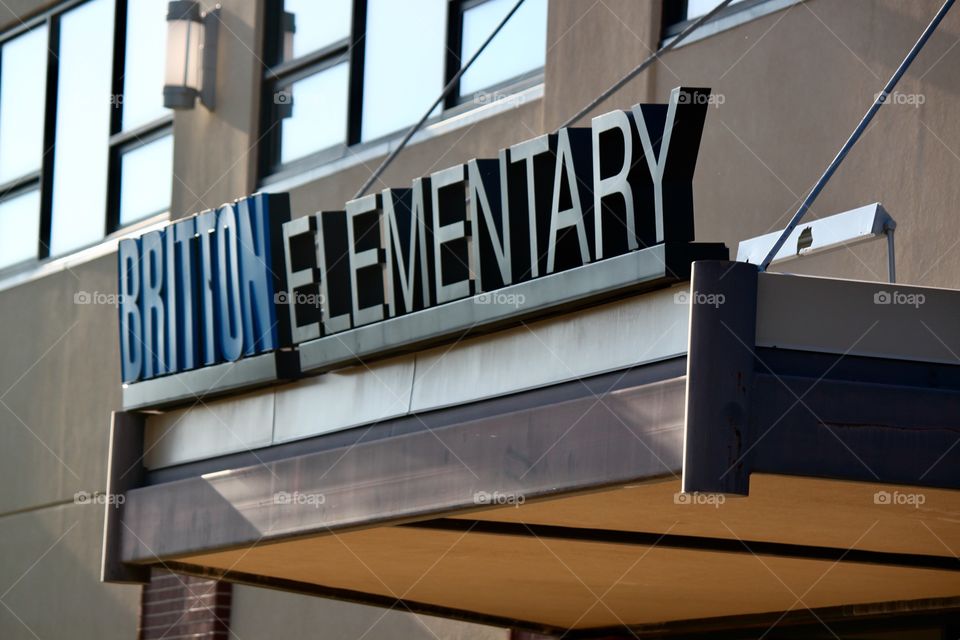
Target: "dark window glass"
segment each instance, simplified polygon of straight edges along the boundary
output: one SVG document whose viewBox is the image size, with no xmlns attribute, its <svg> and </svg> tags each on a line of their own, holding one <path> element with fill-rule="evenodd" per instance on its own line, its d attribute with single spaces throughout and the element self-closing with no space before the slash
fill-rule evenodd
<svg viewBox="0 0 960 640">
<path fill-rule="evenodd" d="M 501 84 L 516 77 L 543 67 L 546 53 L 547 0 L 526 0 L 490 44 L 460 79 L 460 92 L 462 96 L 469 96 L 489 87 Z M 466 63 L 474 54 L 515 4 L 515 0 L 490 0 L 465 10 L 463 14 L 461 57 L 462 63 Z"/>
<path fill-rule="evenodd" d="M 374 139 L 411 125 L 418 120 L 443 88 L 447 15 L 447 0 L 369 0 L 365 44 L 362 121 L 362 139 L 367 140 Z"/>
<path fill-rule="evenodd" d="M 43 142 L 47 40 L 47 30 L 44 25 L 6 42 L 0 49 L 0 185 L 39 170 L 43 151 Z"/>
<path fill-rule="evenodd" d="M 112 82 L 112 56 L 114 5 L 108 0 L 91 0 L 61 15 L 60 22 L 58 93 L 56 113 L 56 143 L 53 174 L 52 221 L 50 248 L 51 254 L 61 254 L 95 242 L 103 237 L 105 229 L 107 170 L 110 130 Z"/>
</svg>

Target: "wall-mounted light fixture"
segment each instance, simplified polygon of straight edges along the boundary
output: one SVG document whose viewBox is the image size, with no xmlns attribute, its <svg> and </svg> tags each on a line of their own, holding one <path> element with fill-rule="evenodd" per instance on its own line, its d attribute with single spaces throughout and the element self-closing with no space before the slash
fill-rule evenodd
<svg viewBox="0 0 960 640">
<path fill-rule="evenodd" d="M 216 58 L 217 38 L 220 4 L 207 13 L 202 12 L 200 5 L 196 0 L 174 0 L 168 3 L 167 24 L 167 41 L 165 83 L 163 89 L 164 107 L 176 109 L 193 109 L 198 96 L 207 109 L 213 110 L 215 102 Z"/>
</svg>

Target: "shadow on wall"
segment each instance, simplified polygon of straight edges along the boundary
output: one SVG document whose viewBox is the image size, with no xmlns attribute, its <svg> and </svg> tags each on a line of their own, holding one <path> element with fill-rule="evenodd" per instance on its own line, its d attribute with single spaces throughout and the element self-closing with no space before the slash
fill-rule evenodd
<svg viewBox="0 0 960 640">
<path fill-rule="evenodd" d="M 239 638 L 299 637 L 304 638 L 321 637 L 340 640 L 354 640 L 362 637 L 366 640 L 481 640 L 511 640 L 510 630 L 408 613 L 400 604 L 394 610 L 240 585 L 234 585 L 231 630 Z"/>
</svg>

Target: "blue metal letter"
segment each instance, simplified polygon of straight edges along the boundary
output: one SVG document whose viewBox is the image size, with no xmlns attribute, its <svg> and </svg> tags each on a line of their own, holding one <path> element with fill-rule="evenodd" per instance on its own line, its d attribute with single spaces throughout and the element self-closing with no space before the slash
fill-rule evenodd
<svg viewBox="0 0 960 640">
<path fill-rule="evenodd" d="M 244 354 L 250 355 L 278 348 L 282 342 L 289 343 L 288 332 L 280 332 L 280 324 L 287 325 L 286 313 L 279 318 L 276 309 L 275 293 L 281 290 L 286 271 L 274 264 L 274 259 L 282 250 L 282 224 L 289 219 L 289 208 L 286 196 L 272 196 L 257 194 L 237 202 L 236 209 L 239 231 L 239 260 L 244 341 Z"/>
<path fill-rule="evenodd" d="M 141 315 L 139 305 L 140 281 L 140 257 L 139 242 L 134 239 L 124 239 L 119 242 L 118 252 L 119 272 L 119 316 L 122 383 L 134 382 L 140 379 L 142 368 Z"/>
<path fill-rule="evenodd" d="M 150 378 L 167 372 L 165 361 L 165 310 L 163 298 L 164 280 L 163 247 L 163 232 L 154 231 L 144 235 L 141 240 L 142 258 L 142 288 L 141 286 L 144 359 L 143 378 Z"/>
<path fill-rule="evenodd" d="M 202 331 L 202 363 L 206 366 L 214 364 L 220 361 L 217 339 L 216 268 L 217 261 L 216 252 L 216 245 L 213 241 L 213 235 L 216 229 L 216 213 L 211 209 L 195 216 L 195 229 L 199 250 L 200 319 L 199 327 Z"/>
<path fill-rule="evenodd" d="M 196 310 L 194 300 L 194 286 L 196 269 L 194 231 L 194 218 L 189 218 L 175 223 L 166 229 L 166 295 L 168 367 L 171 372 L 192 369 L 196 366 L 197 343 L 194 338 L 196 330 Z"/>
<path fill-rule="evenodd" d="M 223 205 L 217 212 L 216 240 L 217 254 L 219 324 L 218 328 L 219 344 L 222 355 L 227 361 L 236 361 L 243 353 L 243 335 L 241 298 L 239 270 L 237 224 L 236 212 L 233 205 Z"/>
</svg>

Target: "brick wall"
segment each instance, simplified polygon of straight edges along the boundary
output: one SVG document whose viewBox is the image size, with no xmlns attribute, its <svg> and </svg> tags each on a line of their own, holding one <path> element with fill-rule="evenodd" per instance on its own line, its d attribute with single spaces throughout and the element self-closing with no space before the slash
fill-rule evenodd
<svg viewBox="0 0 960 640">
<path fill-rule="evenodd" d="M 151 582 L 143 587 L 138 638 L 145 640 L 161 639 L 172 640 L 187 638 L 194 640 L 226 640 L 229 635 L 229 627 L 232 587 L 228 583 L 176 574 L 165 570 L 154 569 L 151 578 Z"/>
</svg>

